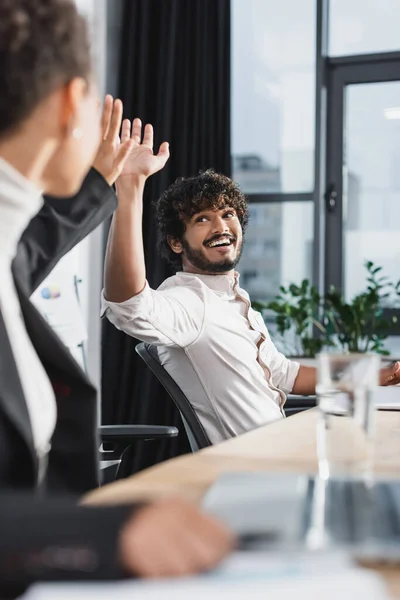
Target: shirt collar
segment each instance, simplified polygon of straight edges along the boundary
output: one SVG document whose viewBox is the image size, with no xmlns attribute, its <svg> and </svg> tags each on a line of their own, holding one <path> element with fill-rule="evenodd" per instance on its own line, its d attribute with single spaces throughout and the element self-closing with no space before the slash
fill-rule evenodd
<svg viewBox="0 0 400 600">
<path fill-rule="evenodd" d="M 39 211 L 43 204 L 43 198 L 40 190 L 35 186 L 10 164 L 0 157 L 0 258 L 11 260 L 15 257 L 18 243 L 22 234 L 31 220 Z"/>
<path fill-rule="evenodd" d="M 234 273 L 227 275 L 210 275 L 196 274 L 182 271 L 177 273 L 177 275 L 185 277 L 196 277 L 202 281 L 205 285 L 214 291 L 230 295 L 235 296 L 239 288 L 239 282 L 240 274 L 235 271 Z"/>
</svg>

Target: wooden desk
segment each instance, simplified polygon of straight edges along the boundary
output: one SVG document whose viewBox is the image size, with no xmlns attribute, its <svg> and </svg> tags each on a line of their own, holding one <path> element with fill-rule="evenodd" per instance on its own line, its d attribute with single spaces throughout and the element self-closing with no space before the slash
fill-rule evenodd
<svg viewBox="0 0 400 600">
<path fill-rule="evenodd" d="M 204 493 L 220 474 L 229 471 L 283 471 L 317 473 L 316 435 L 317 409 L 312 409 L 283 420 L 278 421 L 194 454 L 187 455 L 173 459 L 141 472 L 130 478 L 116 482 L 93 492 L 87 496 L 85 502 L 92 504 L 104 504 L 126 502 L 142 499 L 156 499 L 166 495 L 179 494 L 197 502 L 201 500 Z M 400 478 L 400 412 L 378 411 L 377 416 L 376 471 L 379 474 Z M 387 569 L 379 569 L 388 582 L 395 596 L 400 598 L 400 570 Z"/>
</svg>

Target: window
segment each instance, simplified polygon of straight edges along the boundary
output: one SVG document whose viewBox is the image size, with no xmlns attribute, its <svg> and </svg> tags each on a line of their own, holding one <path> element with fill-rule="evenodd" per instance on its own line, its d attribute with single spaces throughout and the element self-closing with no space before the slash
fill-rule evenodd
<svg viewBox="0 0 400 600">
<path fill-rule="evenodd" d="M 272 193 L 311 192 L 314 186 L 315 76 L 315 48 L 316 4 L 315 0 L 236 0 L 232 0 L 232 155 L 233 175 L 247 194 Z"/>
<path fill-rule="evenodd" d="M 313 229 L 313 202 L 285 202 L 283 203 L 264 203 L 250 205 L 250 219 L 243 252 L 238 268 L 241 274 L 241 283 L 249 293 L 252 300 L 271 301 L 278 292 L 280 284 L 299 283 L 305 278 L 311 279 L 312 263 Z"/>
<path fill-rule="evenodd" d="M 400 50 L 400 39 L 399 35 L 400 25 L 400 0 L 331 0 L 329 6 L 329 19 L 330 23 L 329 38 L 329 54 L 333 56 L 396 51 Z"/>
<path fill-rule="evenodd" d="M 366 288 L 366 272 L 363 265 L 366 260 L 371 260 L 378 266 L 383 267 L 383 273 L 396 283 L 400 278 L 400 224 L 396 217 L 400 203 L 400 180 L 399 176 L 400 152 L 400 81 L 349 85 L 346 89 L 345 143 L 344 164 L 344 222 L 343 226 L 345 254 L 345 295 L 349 299 Z M 387 303 L 394 303 L 397 299 L 394 295 Z"/>
</svg>

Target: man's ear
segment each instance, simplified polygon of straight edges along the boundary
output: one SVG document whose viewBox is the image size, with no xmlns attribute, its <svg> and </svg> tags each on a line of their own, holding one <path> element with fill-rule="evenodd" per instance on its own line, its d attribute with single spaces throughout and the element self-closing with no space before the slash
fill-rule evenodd
<svg viewBox="0 0 400 600">
<path fill-rule="evenodd" d="M 182 243 L 178 240 L 170 236 L 168 236 L 167 239 L 167 241 L 173 252 L 180 254 L 182 253 L 183 249 Z"/>
</svg>

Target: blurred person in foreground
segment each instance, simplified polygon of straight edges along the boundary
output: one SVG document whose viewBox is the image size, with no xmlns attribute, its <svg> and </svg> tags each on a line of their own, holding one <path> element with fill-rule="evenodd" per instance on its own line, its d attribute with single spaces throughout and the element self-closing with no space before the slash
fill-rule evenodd
<svg viewBox="0 0 400 600">
<path fill-rule="evenodd" d="M 108 579 L 126 576 L 152 577 L 188 574 L 213 567 L 233 546 L 232 536 L 225 528 L 184 501 L 171 499 L 151 505 L 100 507 L 78 506 L 79 495 L 97 486 L 96 391 L 63 344 L 28 299 L 30 295 L 61 257 L 115 209 L 115 199 L 111 187 L 134 144 L 127 134 L 129 123 L 124 121 L 124 142 L 118 146 L 118 133 L 122 115 L 122 105 L 107 98 L 100 132 L 97 92 L 92 73 L 86 24 L 71 0 L 0 0 L 0 325 L 0 597 L 19 595 L 32 581 L 43 580 Z M 43 205 L 42 189 L 50 195 Z"/>
</svg>

